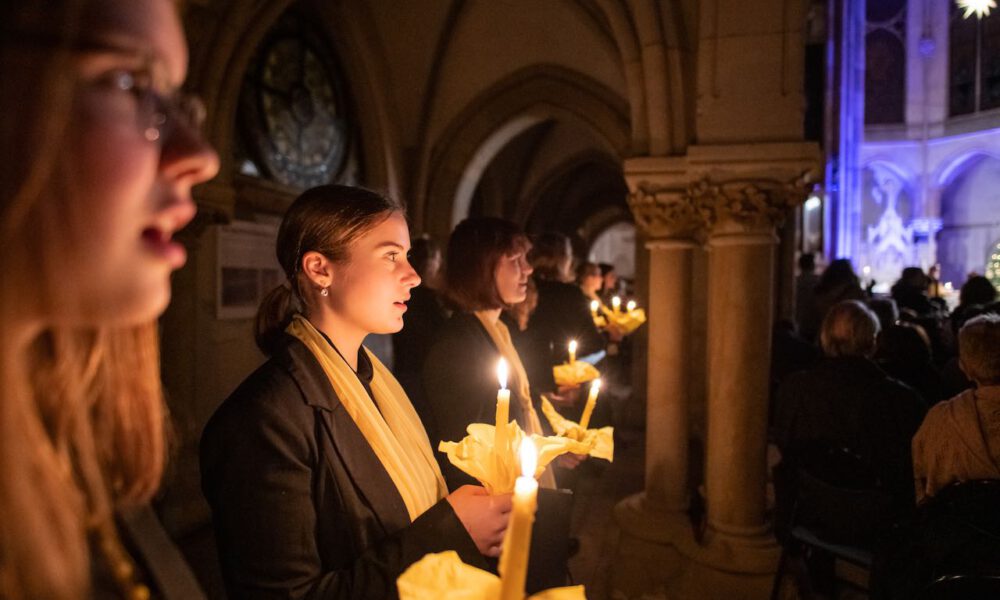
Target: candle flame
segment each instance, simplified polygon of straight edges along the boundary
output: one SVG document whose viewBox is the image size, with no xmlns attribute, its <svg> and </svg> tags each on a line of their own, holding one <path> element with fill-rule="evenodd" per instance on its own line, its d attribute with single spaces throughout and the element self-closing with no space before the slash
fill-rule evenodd
<svg viewBox="0 0 1000 600">
<path fill-rule="evenodd" d="M 627 304 L 627 310 L 630 312 L 636 309 L 636 303 L 634 300 L 630 300 Z"/>
<path fill-rule="evenodd" d="M 590 308 L 592 312 L 596 312 L 598 310 L 599 306 L 599 302 L 596 300 L 592 300 L 590 304 Z"/>
<path fill-rule="evenodd" d="M 571 354 L 575 354 L 578 345 L 576 340 L 571 340 L 569 343 L 569 353 Z"/>
<path fill-rule="evenodd" d="M 612 299 L 612 303 L 614 307 L 616 307 L 620 306 L 621 302 L 621 298 L 615 295 Z"/>
<path fill-rule="evenodd" d="M 528 478 L 534 478 L 537 465 L 537 450 L 533 441 L 530 437 L 524 437 L 521 442 L 519 449 L 519 454 L 521 466 L 522 476 Z"/>
<path fill-rule="evenodd" d="M 597 378 L 592 381 L 591 388 L 592 392 L 596 392 L 601 389 L 600 388 L 602 383 L 600 378 Z"/>
<path fill-rule="evenodd" d="M 497 375 L 499 383 L 501 389 L 507 389 L 508 367 L 507 363 L 505 359 L 501 358 L 498 363 L 497 370 Z"/>
</svg>

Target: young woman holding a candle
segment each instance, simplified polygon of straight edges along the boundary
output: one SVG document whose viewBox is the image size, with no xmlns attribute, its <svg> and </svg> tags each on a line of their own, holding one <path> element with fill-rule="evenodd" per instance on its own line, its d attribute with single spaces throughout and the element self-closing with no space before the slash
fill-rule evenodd
<svg viewBox="0 0 1000 600">
<path fill-rule="evenodd" d="M 0 598 L 12 600 L 148 597 L 194 599 L 202 596 L 174 550 L 161 539 L 158 566 L 175 576 L 153 586 L 142 558 L 150 539 L 136 535 L 136 518 L 149 528 L 159 527 L 145 504 L 158 488 L 166 456 L 156 320 L 170 302 L 170 274 L 185 262 L 184 248 L 170 238 L 195 216 L 190 187 L 214 176 L 219 160 L 200 134 L 200 104 L 179 91 L 186 74 L 186 44 L 174 3 L 168 0 L 6 0 L 0 4 L 0 146 L 4 158 L 0 173 L 0 346 Z"/>
<path fill-rule="evenodd" d="M 497 392 L 497 363 L 503 357 L 509 368 L 508 388 L 511 392 L 509 414 L 525 432 L 543 434 L 542 427 L 533 404 L 532 390 L 523 361 L 512 341 L 510 331 L 500 318 L 501 309 L 525 301 L 531 269 L 526 256 L 530 243 L 524 233 L 512 222 L 495 218 L 470 218 L 459 224 L 453 232 L 448 244 L 448 259 L 445 274 L 445 293 L 456 309 L 436 340 L 424 363 L 423 379 L 426 402 L 438 441 L 458 441 L 465 437 L 468 425 L 475 423 L 493 423 L 495 419 Z M 440 461 L 448 483 L 451 488 L 473 481 L 469 476 L 454 467 L 441 454 Z M 542 486 L 555 487 L 549 470 L 542 478 Z M 561 462 L 572 462 L 574 458 L 565 458 Z"/>
<path fill-rule="evenodd" d="M 270 358 L 227 399 L 207 425 L 202 442 L 203 489 L 212 509 L 224 576 L 231 597 L 390 598 L 396 595 L 395 581 L 400 573 L 427 553 L 454 549 L 467 564 L 486 566 L 482 555 L 497 556 L 510 508 L 510 496 L 489 496 L 481 487 L 465 486 L 449 495 L 421 422 L 393 375 L 361 344 L 367 334 L 399 331 L 411 289 L 421 281 L 405 258 L 410 244 L 406 221 L 400 209 L 387 199 L 367 190 L 330 185 L 306 191 L 291 205 L 278 232 L 277 255 L 288 281 L 265 298 L 257 319 L 257 341 Z"/>
</svg>

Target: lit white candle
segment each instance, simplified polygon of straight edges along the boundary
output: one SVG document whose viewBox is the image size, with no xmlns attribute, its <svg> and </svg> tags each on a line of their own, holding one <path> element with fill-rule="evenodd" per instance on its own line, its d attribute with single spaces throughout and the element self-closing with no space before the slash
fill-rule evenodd
<svg viewBox="0 0 1000 600">
<path fill-rule="evenodd" d="M 601 381 L 599 378 L 593 380 L 583 412 L 579 424 L 582 429 L 587 429 L 594 410 L 601 385 Z"/>
<path fill-rule="evenodd" d="M 636 302 L 633 300 L 629 300 L 626 306 L 626 309 L 628 313 L 629 313 L 633 312 L 636 308 Z"/>
<path fill-rule="evenodd" d="M 537 463 L 537 451 L 533 441 L 526 436 L 522 441 L 519 450 L 522 476 L 517 478 L 512 501 L 512 507 L 500 557 L 499 570 L 501 581 L 500 600 L 525 600 L 525 585 L 529 555 L 532 530 L 537 504 L 538 483 L 534 476 Z"/>
<path fill-rule="evenodd" d="M 599 303 L 597 300 L 592 300 L 590 303 L 590 310 L 592 314 L 592 317 L 596 317 L 598 315 Z"/>
<path fill-rule="evenodd" d="M 571 340 L 568 345 L 569 359 L 569 363 L 572 364 L 576 361 L 576 353 L 578 345 L 576 340 Z"/>
<path fill-rule="evenodd" d="M 612 299 L 612 306 L 613 310 L 616 314 L 620 312 L 621 302 L 621 298 L 615 295 Z"/>
<path fill-rule="evenodd" d="M 494 452 L 499 454 L 507 451 L 507 425 L 509 421 L 509 414 L 510 392 L 507 388 L 508 366 L 505 360 L 501 358 L 498 363 L 497 370 L 497 375 L 500 387 L 497 397 L 496 415 L 495 422 L 495 429 Z"/>
</svg>

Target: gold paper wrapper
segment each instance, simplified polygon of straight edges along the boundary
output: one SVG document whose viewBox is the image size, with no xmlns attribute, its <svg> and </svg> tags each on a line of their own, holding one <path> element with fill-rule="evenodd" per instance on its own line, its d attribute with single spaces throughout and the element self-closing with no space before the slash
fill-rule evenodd
<svg viewBox="0 0 1000 600">
<path fill-rule="evenodd" d="M 595 458 L 613 461 L 614 448 L 613 433 L 613 427 L 609 426 L 597 429 L 583 429 L 579 424 L 568 419 L 559 414 L 549 401 L 543 395 L 541 409 L 557 435 L 574 441 L 571 452 L 578 454 L 585 454 Z"/>
<path fill-rule="evenodd" d="M 495 434 L 495 425 L 476 423 L 469 425 L 467 429 L 468 435 L 459 442 L 440 442 L 438 450 L 447 454 L 450 462 L 464 472 L 479 481 L 490 494 L 500 494 L 513 492 L 516 479 L 521 473 L 518 451 L 522 440 L 526 435 L 513 419 L 507 426 L 507 448 L 494 452 Z M 530 435 L 538 453 L 538 459 L 535 477 L 539 477 L 545 470 L 549 463 L 560 455 L 575 451 L 574 441 L 563 437 Z"/>
<path fill-rule="evenodd" d="M 591 381 L 600 377 L 600 372 L 592 365 L 586 362 L 577 360 L 572 363 L 564 363 L 553 367 L 553 373 L 556 384 L 560 386 L 576 386 Z"/>
<path fill-rule="evenodd" d="M 495 575 L 463 563 L 454 550 L 440 553 L 429 554 L 409 567 L 397 580 L 397 584 L 400 600 L 497 600 L 500 593 L 500 579 Z M 526 600 L 586 600 L 584 586 L 572 586 L 549 589 L 531 596 Z"/>
</svg>

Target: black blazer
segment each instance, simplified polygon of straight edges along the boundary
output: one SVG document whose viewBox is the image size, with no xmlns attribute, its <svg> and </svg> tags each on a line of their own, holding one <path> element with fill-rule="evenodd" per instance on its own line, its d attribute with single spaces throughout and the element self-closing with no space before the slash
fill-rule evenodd
<svg viewBox="0 0 1000 600">
<path fill-rule="evenodd" d="M 568 360 L 568 342 L 574 338 L 578 343 L 577 356 L 585 356 L 605 349 L 605 341 L 595 324 L 589 309 L 590 299 L 574 284 L 536 278 L 538 304 L 528 323 L 526 334 L 537 354 L 529 358 L 533 365 L 545 364 L 545 371 L 537 371 L 547 379 L 536 383 L 540 391 L 555 388 L 551 367 Z"/>
<path fill-rule="evenodd" d="M 202 489 L 211 506 L 223 574 L 229 596 L 234 599 L 277 598 L 299 599 L 396 598 L 396 579 L 407 567 L 428 553 L 455 549 L 465 562 L 486 569 L 486 563 L 448 502 L 443 499 L 411 523 L 404 504 L 389 475 L 341 403 L 312 353 L 293 336 L 285 336 L 282 347 L 223 403 L 207 425 L 201 441 Z"/>
<path fill-rule="evenodd" d="M 497 393 L 499 388 L 496 371 L 501 354 L 486 330 L 474 314 L 456 311 L 441 329 L 424 362 L 422 373 L 425 412 L 421 415 L 429 432 L 433 432 L 431 440 L 449 488 L 454 489 L 462 485 L 477 483 L 474 479 L 451 465 L 444 454 L 436 451 L 439 441 L 459 441 L 465 437 L 468 425 L 477 422 L 491 424 L 495 422 Z M 510 415 L 523 429 L 526 424 L 515 389 L 511 389 Z"/>
</svg>

